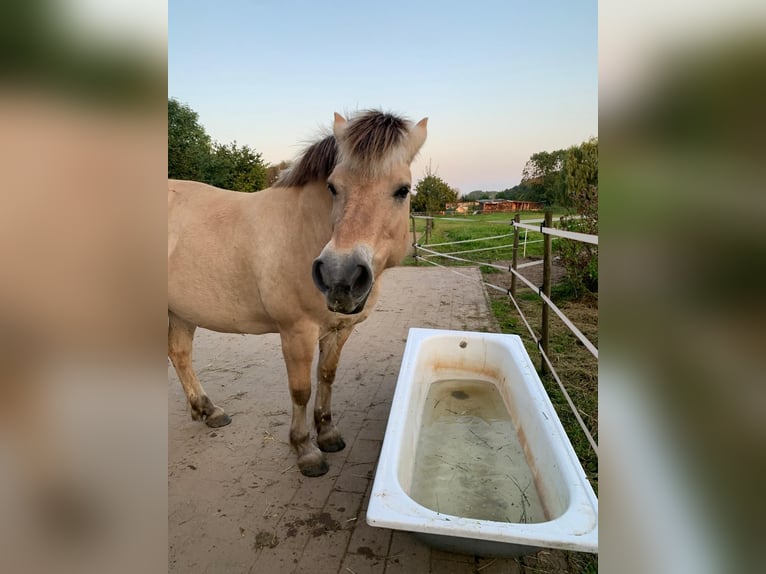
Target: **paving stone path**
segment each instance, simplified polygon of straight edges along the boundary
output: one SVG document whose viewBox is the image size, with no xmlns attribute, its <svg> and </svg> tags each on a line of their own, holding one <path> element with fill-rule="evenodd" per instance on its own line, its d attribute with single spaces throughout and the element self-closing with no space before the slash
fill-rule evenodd
<svg viewBox="0 0 766 574">
<path fill-rule="evenodd" d="M 409 327 L 497 331 L 476 268 L 460 270 L 478 279 L 470 282 L 442 268 L 401 267 L 388 270 L 382 277 L 382 293 L 374 314 L 357 328 L 344 349 L 334 387 L 333 414 L 347 444 L 343 452 L 326 454 L 331 470 L 319 478 L 304 478 L 297 470 L 288 442 L 290 401 L 278 335 L 247 336 L 216 333 L 199 329 L 195 340 L 194 365 L 209 395 L 234 418 L 229 426 L 214 430 L 190 419 L 183 392 L 172 367 L 168 367 L 169 446 L 168 492 L 169 570 L 176 573 L 282 573 L 295 572 L 355 574 L 370 573 L 480 573 L 525 572 L 523 561 L 458 555 L 432 550 L 407 533 L 367 526 L 365 512 Z"/>
</svg>

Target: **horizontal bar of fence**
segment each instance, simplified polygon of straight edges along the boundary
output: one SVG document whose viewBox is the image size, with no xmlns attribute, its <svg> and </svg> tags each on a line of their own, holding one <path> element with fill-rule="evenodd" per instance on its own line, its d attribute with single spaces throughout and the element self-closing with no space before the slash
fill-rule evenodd
<svg viewBox="0 0 766 574">
<path fill-rule="evenodd" d="M 510 234 L 506 234 L 494 236 L 463 240 L 451 242 L 438 243 L 434 244 L 426 244 L 422 247 L 432 247 L 448 245 L 459 244 L 481 241 L 511 237 L 515 234 L 511 233 Z"/>
<path fill-rule="evenodd" d="M 507 245 L 503 245 L 491 247 L 479 248 L 454 252 L 450 252 L 444 253 L 447 255 L 455 255 L 465 253 L 471 253 L 487 251 L 495 250 L 512 249 L 514 245 L 510 244 L 505 244 Z"/>
<path fill-rule="evenodd" d="M 592 244 L 598 245 L 598 236 L 576 232 L 567 231 L 558 229 L 513 222 L 513 226 L 550 235 Z"/>
<path fill-rule="evenodd" d="M 540 296 L 543 300 L 559 317 L 570 330 L 583 344 L 594 357 L 598 359 L 598 350 L 585 336 L 544 293 L 542 293 L 541 288 L 535 285 L 524 276 L 517 271 L 509 266 L 499 266 L 494 264 L 482 262 L 477 262 L 461 258 L 416 246 L 417 248 L 434 255 L 457 261 L 479 265 L 505 271 L 509 271 L 515 275 L 526 285 Z M 418 256 L 419 260 L 429 261 L 429 260 Z"/>
<path fill-rule="evenodd" d="M 517 302 L 508 289 L 500 287 L 482 280 L 478 280 L 485 286 L 508 295 L 528 330 L 540 353 L 550 370 L 568 404 L 598 459 L 598 446 L 564 386 L 550 360 L 539 345 L 539 340 L 520 308 Z M 421 260 L 435 266 L 447 269 L 464 278 L 470 280 L 474 280 L 473 278 L 448 267 L 424 258 L 418 257 Z"/>
<path fill-rule="evenodd" d="M 577 409 L 552 365 L 551 361 L 541 348 L 539 350 L 544 360 L 548 366 L 551 372 L 567 402 L 591 446 L 598 459 L 598 446 L 588 429 L 581 416 L 578 409 Z"/>
<path fill-rule="evenodd" d="M 543 223 L 545 220 L 541 218 L 539 219 L 527 219 L 521 220 L 521 223 L 529 223 L 527 224 L 534 223 Z M 579 215 L 566 215 L 567 219 L 572 220 L 580 219 L 584 219 L 585 216 Z"/>
<path fill-rule="evenodd" d="M 473 215 L 467 215 L 460 217 L 436 216 L 410 215 L 412 219 L 434 220 L 456 222 L 462 223 L 479 221 L 485 224 L 493 224 L 512 225 L 512 219 L 501 221 L 495 220 L 487 221 L 483 221 L 480 219 L 468 219 L 469 217 L 473 217 Z M 535 219 L 531 220 L 525 219 L 521 223 L 531 223 L 542 222 L 542 219 Z M 494 213 L 490 215 L 498 215 Z"/>
<path fill-rule="evenodd" d="M 444 221 L 451 221 L 464 223 L 469 220 L 456 218 L 444 217 L 424 216 L 412 215 L 409 217 L 416 219 L 426 219 Z"/>
<path fill-rule="evenodd" d="M 542 349 L 538 339 L 517 302 L 508 290 L 507 295 L 511 300 L 527 328 L 532 338 L 535 342 L 541 355 L 548 366 L 552 374 L 563 394 L 568 404 L 591 446 L 598 459 L 598 447 L 589 430 L 559 377 L 550 360 Z"/>
<path fill-rule="evenodd" d="M 534 266 L 543 264 L 544 260 L 540 259 L 542 260 L 533 261 L 517 265 L 517 269 L 521 269 Z"/>
<path fill-rule="evenodd" d="M 452 260 L 469 263 L 476 265 L 480 265 L 493 268 L 504 271 L 509 271 L 510 267 L 508 266 L 500 266 L 495 264 L 487 263 L 480 263 L 460 258 L 450 255 L 416 246 L 416 248 L 432 255 L 446 258 Z M 430 262 L 430 260 L 419 256 L 415 256 L 420 260 L 426 261 Z"/>
<path fill-rule="evenodd" d="M 532 290 L 537 292 L 538 296 L 552 309 L 572 332 L 583 344 L 591 353 L 596 358 L 598 358 L 598 350 L 585 336 L 564 314 L 542 291 L 541 288 L 535 285 L 516 270 L 510 268 L 511 273 L 515 275 Z"/>
<path fill-rule="evenodd" d="M 454 268 L 445 266 L 428 259 L 422 258 L 424 257 L 417 256 L 418 259 L 434 266 L 446 269 L 457 275 L 469 280 L 473 280 L 475 279 L 465 274 L 455 270 Z M 505 288 L 501 291 L 506 292 Z"/>
<path fill-rule="evenodd" d="M 439 246 L 445 246 L 464 243 L 487 240 L 488 239 L 493 239 L 496 237 L 488 237 L 486 238 L 482 238 L 475 240 L 469 240 L 432 244 L 417 244 L 418 248 L 425 248 Z M 507 245 L 503 245 L 492 247 L 478 249 L 473 251 L 499 249 L 509 247 L 513 247 L 511 243 Z M 521 245 L 527 244 L 526 245 L 543 242 L 545 240 L 541 239 L 539 240 L 528 241 L 522 240 Z M 508 237 L 513 235 L 504 235 L 502 236 L 495 236 L 498 237 Z M 552 240 L 560 239 L 557 237 L 553 237 Z M 448 253 L 450 254 L 461 253 L 461 252 Z M 472 251 L 463 251 L 467 253 Z"/>
</svg>

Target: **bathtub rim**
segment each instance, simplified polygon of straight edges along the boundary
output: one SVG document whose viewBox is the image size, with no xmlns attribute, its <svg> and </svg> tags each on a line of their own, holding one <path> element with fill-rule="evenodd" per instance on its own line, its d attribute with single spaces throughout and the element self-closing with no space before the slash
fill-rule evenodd
<svg viewBox="0 0 766 574">
<path fill-rule="evenodd" d="M 502 522 L 461 517 L 438 512 L 422 506 L 406 493 L 399 480 L 398 450 L 403 443 L 404 421 L 407 412 L 418 351 L 423 343 L 433 337 L 461 339 L 467 337 L 478 337 L 493 341 L 505 347 L 516 357 L 521 352 L 528 362 L 529 357 L 518 335 L 417 328 L 410 328 L 368 506 L 366 520 L 369 525 L 421 533 L 482 540 L 542 548 L 551 548 L 598 553 L 598 501 L 537 373 L 532 369 L 527 375 L 540 396 L 551 432 L 558 438 L 553 445 L 561 465 L 560 469 L 568 491 L 569 503 L 563 513 L 549 521 L 531 524 Z"/>
</svg>

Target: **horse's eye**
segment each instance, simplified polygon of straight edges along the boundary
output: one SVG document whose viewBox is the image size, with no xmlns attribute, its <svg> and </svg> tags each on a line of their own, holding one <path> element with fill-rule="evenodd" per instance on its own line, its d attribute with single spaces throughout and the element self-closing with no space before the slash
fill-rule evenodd
<svg viewBox="0 0 766 574">
<path fill-rule="evenodd" d="M 332 195 L 335 196 L 337 195 L 337 191 L 333 184 L 328 182 L 327 186 Z"/>
<path fill-rule="evenodd" d="M 410 187 L 405 185 L 398 188 L 394 194 L 394 197 L 398 199 L 404 199 L 409 195 L 410 191 Z"/>
</svg>

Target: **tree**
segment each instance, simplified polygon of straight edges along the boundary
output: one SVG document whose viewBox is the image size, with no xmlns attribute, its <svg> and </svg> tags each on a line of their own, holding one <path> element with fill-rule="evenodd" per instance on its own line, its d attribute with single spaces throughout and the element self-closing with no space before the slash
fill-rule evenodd
<svg viewBox="0 0 766 574">
<path fill-rule="evenodd" d="M 270 184 L 267 164 L 263 160 L 261 154 L 246 145 L 238 146 L 236 142 L 226 145 L 213 142 L 199 122 L 198 114 L 186 105 L 182 104 L 173 98 L 168 98 L 168 177 L 198 181 L 226 189 L 249 192 L 259 191 Z"/>
<path fill-rule="evenodd" d="M 204 181 L 211 153 L 211 138 L 199 123 L 197 114 L 189 106 L 182 104 L 173 98 L 168 98 L 168 177 L 171 178 Z"/>
<path fill-rule="evenodd" d="M 494 199 L 498 192 L 481 190 L 474 190 L 468 194 L 469 199 L 474 201 L 479 200 L 490 199 Z"/>
<path fill-rule="evenodd" d="M 564 188 L 564 175 L 563 170 L 566 150 L 557 150 L 552 152 L 543 151 L 533 154 L 527 162 L 523 170 L 521 184 L 527 186 L 529 191 L 525 199 L 542 202 L 548 205 L 560 204 L 565 199 Z"/>
<path fill-rule="evenodd" d="M 522 182 L 510 188 L 505 189 L 496 195 L 494 199 L 521 200 L 525 200 L 536 201 L 533 191 L 528 182 Z"/>
<path fill-rule="evenodd" d="M 234 142 L 228 145 L 215 144 L 208 166 L 206 182 L 218 187 L 237 191 L 250 192 L 258 191 L 268 186 L 268 180 L 267 167 L 263 161 L 260 153 L 255 152 L 246 145 L 240 147 Z"/>
<path fill-rule="evenodd" d="M 591 229 L 589 233 L 597 234 L 598 230 L 598 138 L 592 138 L 578 146 L 571 146 L 566 152 L 565 167 L 566 192 L 568 205 L 574 212 L 583 216 L 587 221 Z"/>
<path fill-rule="evenodd" d="M 564 172 L 566 203 L 569 207 L 570 214 L 561 218 L 562 229 L 597 235 L 598 231 L 598 141 L 596 137 L 566 150 Z M 567 240 L 557 241 L 556 249 L 567 272 L 567 280 L 575 292 L 579 294 L 586 292 L 594 293 L 598 291 L 598 246 Z M 573 218 L 574 213 L 579 217 Z"/>
<path fill-rule="evenodd" d="M 417 183 L 411 205 L 412 211 L 419 212 L 428 212 L 443 211 L 446 207 L 446 203 L 452 202 L 456 202 L 458 198 L 458 192 L 452 188 L 432 171 L 431 172 L 430 164 L 426 171 L 426 175 Z"/>
</svg>

